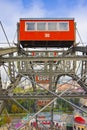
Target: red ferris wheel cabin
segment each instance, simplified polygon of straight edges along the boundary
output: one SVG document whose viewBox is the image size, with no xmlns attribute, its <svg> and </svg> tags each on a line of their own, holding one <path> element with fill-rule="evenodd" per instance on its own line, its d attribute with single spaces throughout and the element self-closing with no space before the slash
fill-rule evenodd
<svg viewBox="0 0 87 130">
<path fill-rule="evenodd" d="M 18 40 L 19 44 L 20 44 L 24 47 L 69 47 L 73 45 L 75 41 L 75 23 L 73 18 L 65 18 L 67 19 L 59 18 L 61 19 L 57 18 L 28 18 L 30 19 L 26 18 L 21 18 L 18 25 L 19 25 L 18 28 Z"/>
</svg>

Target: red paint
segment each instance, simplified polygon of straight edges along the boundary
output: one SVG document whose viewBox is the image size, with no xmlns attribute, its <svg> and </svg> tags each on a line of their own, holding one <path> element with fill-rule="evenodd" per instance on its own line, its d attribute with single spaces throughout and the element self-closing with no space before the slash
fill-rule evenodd
<svg viewBox="0 0 87 130">
<path fill-rule="evenodd" d="M 19 35 L 18 39 L 20 42 L 25 41 L 25 43 L 26 45 L 26 41 L 73 41 L 74 43 L 75 39 L 75 26 L 74 19 L 64 19 L 66 20 L 59 19 L 61 20 L 57 19 L 59 20 L 55 19 L 51 20 L 50 19 L 48 20 L 44 19 L 44 20 L 33 19 L 35 20 L 24 19 L 20 19 L 19 25 L 20 25 L 19 31 Z M 52 31 L 46 30 L 48 31 L 44 30 L 46 31 L 36 31 L 38 30 L 30 31 L 26 31 L 25 28 L 25 22 L 68 22 L 69 24 L 69 30 L 67 31 Z M 50 37 L 45 37 L 46 34 L 49 34 Z"/>
<path fill-rule="evenodd" d="M 50 102 L 50 100 L 38 100 L 38 103 L 37 101 L 38 106 L 44 106 Z"/>
<path fill-rule="evenodd" d="M 85 124 L 86 123 L 84 119 L 81 117 L 76 117 L 75 116 L 74 121 L 78 123 Z"/>
<path fill-rule="evenodd" d="M 44 76 L 36 76 L 35 78 L 37 83 L 49 83 L 49 78 Z"/>
</svg>

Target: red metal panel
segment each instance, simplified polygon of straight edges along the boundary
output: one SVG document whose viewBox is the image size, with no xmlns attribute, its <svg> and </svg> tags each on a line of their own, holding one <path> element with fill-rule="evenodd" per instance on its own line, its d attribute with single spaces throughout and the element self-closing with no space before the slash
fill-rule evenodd
<svg viewBox="0 0 87 130">
<path fill-rule="evenodd" d="M 50 100 L 38 100 L 37 104 L 40 106 L 44 106 L 50 102 Z"/>
<path fill-rule="evenodd" d="M 47 83 L 45 84 L 49 83 L 49 77 L 45 76 L 38 76 L 38 74 L 35 78 L 37 83 L 42 83 L 40 84 L 44 83 L 42 84 Z"/>
<path fill-rule="evenodd" d="M 28 20 L 24 19 L 26 20 L 20 20 L 20 24 L 19 37 L 19 41 L 75 41 L 75 34 L 74 25 L 74 21 L 73 19 L 69 20 Z M 69 22 L 69 31 L 25 31 L 25 22 Z"/>
</svg>

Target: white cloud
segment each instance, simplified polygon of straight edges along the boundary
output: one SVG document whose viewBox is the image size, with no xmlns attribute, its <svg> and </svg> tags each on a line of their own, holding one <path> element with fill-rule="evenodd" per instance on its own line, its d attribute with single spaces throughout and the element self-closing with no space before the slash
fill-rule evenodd
<svg viewBox="0 0 87 130">
<path fill-rule="evenodd" d="M 86 45 L 87 45 L 87 16 L 86 18 L 87 10 L 87 3 L 85 6 L 84 1 L 86 0 L 80 0 L 78 5 L 73 9 L 75 10 L 70 11 L 70 14 L 69 15 L 74 17 L 75 19 L 76 24 L 76 28 L 77 28 L 80 35 L 83 43 Z M 77 35 L 77 40 L 80 41 L 80 40 Z"/>
<path fill-rule="evenodd" d="M 25 9 L 23 2 L 22 4 L 22 0 L 14 0 L 16 1 L 10 0 L 1 0 L 0 3 L 0 14 L 1 18 L 0 19 L 3 25 L 8 37 L 11 42 L 13 41 L 14 35 L 17 28 L 17 23 L 21 17 L 22 18 L 37 17 L 45 17 L 45 14 L 46 12 L 43 6 L 43 2 L 40 0 L 31 0 L 31 3 L 28 3 L 27 7 Z M 0 33 L 0 35 L 2 35 L 1 39 L 0 37 L 0 42 L 5 41 L 6 41 L 2 33 Z M 0 30 L 1 32 L 1 28 L 0 26 Z"/>
<path fill-rule="evenodd" d="M 46 13 L 46 9 L 45 11 L 43 3 L 41 0 L 35 1 L 37 0 L 33 0 L 29 7 L 25 10 L 24 15 L 26 14 L 26 17 L 45 17 Z"/>
</svg>

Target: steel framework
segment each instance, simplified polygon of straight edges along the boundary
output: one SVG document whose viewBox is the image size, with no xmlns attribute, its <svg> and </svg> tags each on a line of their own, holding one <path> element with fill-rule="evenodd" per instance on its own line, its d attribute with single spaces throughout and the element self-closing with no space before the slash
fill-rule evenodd
<svg viewBox="0 0 87 130">
<path fill-rule="evenodd" d="M 75 107 L 78 108 L 78 105 L 77 107 L 75 106 L 70 102 L 66 100 L 66 97 L 86 97 L 87 93 L 87 47 L 81 47 L 75 46 L 77 47 L 72 47 L 68 49 L 61 49 L 51 50 L 43 49 L 45 50 L 39 50 L 35 49 L 31 50 L 29 49 L 25 50 L 21 48 L 15 47 L 4 48 L 0 48 L 0 66 L 5 66 L 3 67 L 8 69 L 8 73 L 7 70 L 6 72 L 10 80 L 10 84 L 8 85 L 7 89 L 3 90 L 2 88 L 2 84 L 1 75 L 0 78 L 0 90 L 1 96 L 0 94 L 1 103 L 0 112 L 1 114 L 4 104 L 4 102 L 9 99 L 13 100 L 13 98 L 16 102 L 16 99 L 33 98 L 35 99 L 35 112 L 37 113 L 38 109 L 37 104 L 37 100 L 42 98 L 46 99 L 50 99 L 49 98 L 53 100 L 50 104 L 51 104 L 50 110 L 51 112 L 51 122 L 53 122 L 53 114 L 54 102 L 57 98 L 61 98 Z M 69 88 L 69 89 L 56 95 L 57 84 L 61 76 L 68 76 L 72 78 L 72 80 L 74 80 L 81 86 L 84 91 L 84 93 L 73 93 L 69 94 L 67 91 L 72 88 Z M 21 95 L 14 95 L 13 92 L 14 88 L 16 88 L 19 83 L 24 76 L 27 80 L 31 81 L 33 89 L 33 93 Z M 41 88 L 42 88 L 48 92 L 50 92 L 48 94 L 40 95 L 37 94 L 37 86 Z M 45 77 L 45 78 L 44 82 L 40 82 L 36 80 L 36 76 L 41 77 Z M 49 84 L 48 89 L 41 86 L 41 83 L 44 84 L 48 83 Z M 53 126 L 51 123 L 51 129 L 53 130 Z M 54 52 L 56 52 L 56 56 L 54 56 Z M 48 78 L 48 82 L 46 82 L 46 78 Z M 78 56 L 77 52 L 81 53 Z M 47 107 L 49 105 L 48 103 Z M 42 110 L 38 111 L 41 112 L 41 111 Z M 36 116 L 37 114 L 36 113 L 35 115 Z M 80 64 L 80 69 L 79 67 Z M 36 96 L 35 94 L 36 92 Z"/>
</svg>

